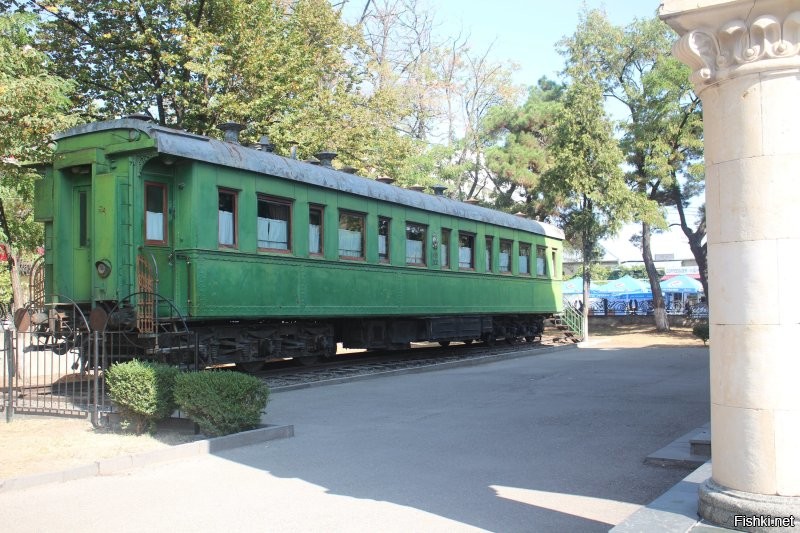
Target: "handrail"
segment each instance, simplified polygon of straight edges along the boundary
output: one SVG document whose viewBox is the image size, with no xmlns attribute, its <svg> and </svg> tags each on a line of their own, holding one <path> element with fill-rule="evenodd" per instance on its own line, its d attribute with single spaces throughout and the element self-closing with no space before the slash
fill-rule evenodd
<svg viewBox="0 0 800 533">
<path fill-rule="evenodd" d="M 583 316 L 580 310 L 579 310 L 570 302 L 565 298 L 563 299 L 564 307 L 562 318 L 563 322 L 569 329 L 575 335 L 583 340 Z"/>
</svg>

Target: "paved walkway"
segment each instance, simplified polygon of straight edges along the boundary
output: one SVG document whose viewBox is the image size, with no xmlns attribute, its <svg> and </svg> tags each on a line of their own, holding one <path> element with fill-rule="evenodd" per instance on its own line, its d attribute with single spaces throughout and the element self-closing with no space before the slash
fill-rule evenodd
<svg viewBox="0 0 800 533">
<path fill-rule="evenodd" d="M 474 366 L 373 379 L 273 394 L 265 421 L 272 424 L 293 424 L 296 436 L 114 474 L 0 493 L 0 529 L 7 532 L 112 531 L 187 532 L 224 531 L 488 531 L 509 532 L 556 531 L 606 531 L 677 483 L 691 471 L 644 465 L 644 457 L 708 420 L 708 351 L 696 348 L 610 350 L 598 348 L 567 349 Z"/>
</svg>

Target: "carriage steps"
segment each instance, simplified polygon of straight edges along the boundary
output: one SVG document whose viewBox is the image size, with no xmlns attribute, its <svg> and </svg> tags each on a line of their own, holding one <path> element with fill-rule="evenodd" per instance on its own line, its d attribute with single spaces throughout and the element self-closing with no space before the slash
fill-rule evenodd
<svg viewBox="0 0 800 533">
<path fill-rule="evenodd" d="M 555 314 L 545 323 L 559 331 L 562 336 L 557 336 L 553 337 L 553 342 L 576 343 L 580 342 L 580 339 L 575 332 L 571 330 L 564 320 L 562 314 Z"/>
</svg>

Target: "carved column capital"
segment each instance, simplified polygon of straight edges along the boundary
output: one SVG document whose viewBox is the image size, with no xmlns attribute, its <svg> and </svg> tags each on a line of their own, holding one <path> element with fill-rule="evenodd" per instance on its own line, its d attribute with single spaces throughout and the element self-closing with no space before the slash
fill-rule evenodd
<svg viewBox="0 0 800 533">
<path fill-rule="evenodd" d="M 693 30 L 684 35 L 675 45 L 673 51 L 676 56 L 690 66 L 693 71 L 691 78 L 699 93 L 706 85 L 751 72 L 800 68 L 800 11 L 791 13 L 783 21 L 772 15 L 761 16 L 748 25 L 742 20 L 733 20 L 714 30 L 705 28 Z"/>
<path fill-rule="evenodd" d="M 758 2 L 737 0 L 674 0 L 663 3 L 660 16 L 683 36 L 674 46 L 673 53 L 692 68 L 692 80 L 699 94 L 707 86 L 748 73 L 800 69 L 800 5 L 794 0 L 762 0 Z M 696 6 L 690 9 L 689 4 Z"/>
</svg>

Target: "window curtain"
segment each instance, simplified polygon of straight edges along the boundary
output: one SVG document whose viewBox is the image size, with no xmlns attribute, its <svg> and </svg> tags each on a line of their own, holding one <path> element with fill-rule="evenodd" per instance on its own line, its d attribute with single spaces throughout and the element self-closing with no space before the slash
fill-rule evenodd
<svg viewBox="0 0 800 533">
<path fill-rule="evenodd" d="M 321 253 L 320 240 L 320 225 L 309 225 L 309 253 Z"/>
<path fill-rule="evenodd" d="M 440 261 L 442 266 L 447 266 L 449 265 L 449 261 L 448 252 L 447 246 L 442 245 L 440 249 Z"/>
<path fill-rule="evenodd" d="M 501 252 L 499 255 L 499 267 L 500 271 L 505 272 L 510 271 L 510 254 L 506 252 Z"/>
<path fill-rule="evenodd" d="M 519 272 L 521 274 L 525 274 L 529 273 L 529 266 L 528 268 L 529 263 L 528 256 L 519 256 L 518 260 Z"/>
<path fill-rule="evenodd" d="M 406 262 L 412 264 L 420 264 L 424 262 L 423 251 L 423 241 L 406 240 Z"/>
<path fill-rule="evenodd" d="M 542 276 L 544 276 L 546 272 L 545 263 L 545 259 L 546 258 L 537 256 L 537 275 Z"/>
<path fill-rule="evenodd" d="M 287 221 L 258 217 L 257 221 L 258 245 L 259 248 L 266 248 L 288 250 L 288 225 Z"/>
<path fill-rule="evenodd" d="M 339 229 L 339 255 L 351 257 L 362 257 L 362 233 L 359 231 L 352 231 L 344 229 Z"/>
<path fill-rule="evenodd" d="M 459 247 L 459 268 L 473 268 L 472 259 L 472 248 L 468 247 Z"/>
<path fill-rule="evenodd" d="M 379 257 L 384 258 L 388 257 L 387 252 L 387 235 L 378 235 L 378 245 Z"/>
<path fill-rule="evenodd" d="M 164 241 L 164 214 L 161 212 L 154 212 L 146 211 L 146 240 L 155 241 Z"/>
<path fill-rule="evenodd" d="M 223 211 L 219 211 L 219 244 L 224 245 L 234 245 L 234 216 L 233 212 Z"/>
</svg>

